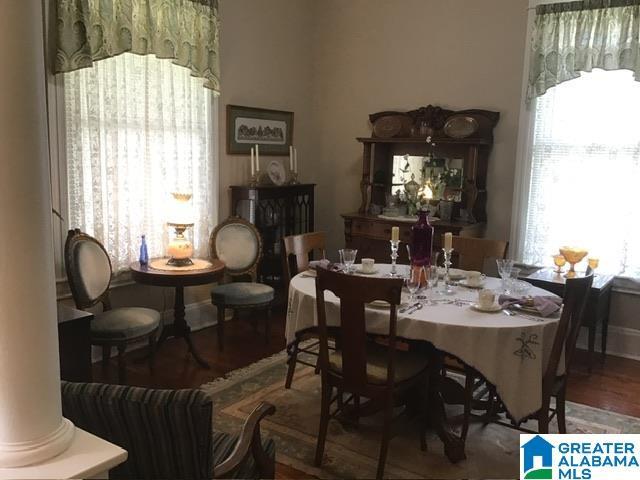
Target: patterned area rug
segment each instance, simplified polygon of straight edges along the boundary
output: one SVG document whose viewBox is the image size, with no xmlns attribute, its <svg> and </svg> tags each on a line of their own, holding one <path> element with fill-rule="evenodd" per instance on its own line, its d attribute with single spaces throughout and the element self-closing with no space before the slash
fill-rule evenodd
<svg viewBox="0 0 640 480">
<path fill-rule="evenodd" d="M 276 405 L 276 414 L 263 422 L 263 432 L 276 440 L 277 461 L 318 478 L 371 478 L 375 475 L 381 434 L 371 426 L 382 424 L 379 418 L 364 419 L 359 427 L 340 423 L 335 420 L 330 421 L 323 466 L 320 470 L 313 465 L 319 419 L 320 391 L 320 377 L 310 368 L 298 366 L 292 388 L 288 391 L 284 387 L 286 353 L 282 352 L 274 356 L 232 373 L 227 377 L 200 387 L 212 395 L 214 402 L 214 428 L 230 433 L 239 433 L 242 422 L 259 401 L 264 400 Z M 467 459 L 453 466 L 444 456 L 442 444 L 433 432 L 428 435 L 428 452 L 420 451 L 418 425 L 400 421 L 398 435 L 391 440 L 385 474 L 389 478 L 457 479 L 462 478 L 517 478 L 519 463 L 519 435 L 517 431 L 496 425 L 484 427 L 471 423 L 466 448 Z M 567 406 L 567 425 L 569 433 L 640 433 L 640 419 L 617 414 L 569 402 Z M 535 428 L 535 422 L 531 422 L 530 428 Z"/>
</svg>

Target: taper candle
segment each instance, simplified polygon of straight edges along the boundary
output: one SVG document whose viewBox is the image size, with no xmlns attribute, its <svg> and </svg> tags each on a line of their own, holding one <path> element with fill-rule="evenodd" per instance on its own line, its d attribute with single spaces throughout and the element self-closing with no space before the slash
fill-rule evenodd
<svg viewBox="0 0 640 480">
<path fill-rule="evenodd" d="M 444 236 L 444 249 L 449 250 L 453 249 L 452 248 L 452 233 L 450 232 L 446 232 Z"/>
<path fill-rule="evenodd" d="M 294 154 L 294 171 L 297 175 L 298 172 L 298 168 L 297 153 L 297 148 L 294 148 L 293 152 Z"/>
<path fill-rule="evenodd" d="M 290 169 L 293 173 L 294 169 L 294 153 L 293 155 L 294 148 L 291 144 L 289 148 L 290 165 Z"/>
<path fill-rule="evenodd" d="M 252 146 L 251 148 L 251 158 L 250 156 L 251 164 L 251 176 L 253 177 L 255 174 L 254 154 L 254 150 Z"/>
<path fill-rule="evenodd" d="M 393 226 L 391 232 L 391 240 L 394 241 L 399 241 L 399 227 L 395 226 Z"/>
<path fill-rule="evenodd" d="M 256 172 L 258 172 L 260 171 L 259 152 L 259 146 L 257 143 L 255 146 L 256 164 Z"/>
</svg>

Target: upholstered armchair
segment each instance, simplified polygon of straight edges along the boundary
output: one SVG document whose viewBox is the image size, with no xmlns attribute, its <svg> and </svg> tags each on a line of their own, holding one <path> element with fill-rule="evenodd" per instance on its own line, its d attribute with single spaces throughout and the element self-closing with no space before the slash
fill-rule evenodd
<svg viewBox="0 0 640 480">
<path fill-rule="evenodd" d="M 224 339 L 224 327 L 225 309 L 229 308 L 235 311 L 261 309 L 265 310 L 265 339 L 268 344 L 270 333 L 271 308 L 275 295 L 274 289 L 268 285 L 257 283 L 257 275 L 258 265 L 262 256 L 262 241 L 259 233 L 254 225 L 239 217 L 231 217 L 216 227 L 210 237 L 210 252 L 211 258 L 223 261 L 226 268 L 225 272 L 232 281 L 216 286 L 211 291 L 211 301 L 217 308 L 217 329 L 219 350 L 223 351 Z M 247 276 L 251 281 L 238 281 Z"/>
<path fill-rule="evenodd" d="M 273 414 L 275 409 L 272 405 L 262 402 L 247 418 L 238 436 L 213 431 L 212 424 L 213 407 L 211 397 L 202 390 L 161 390 L 115 385 L 62 382 L 62 403 L 63 415 L 79 427 L 127 450 L 128 454 L 127 461 L 110 471 L 109 479 L 198 479 L 221 478 L 274 478 L 275 460 L 275 443 L 271 440 L 262 440 L 260 432 L 260 422 L 265 416 Z"/>
<path fill-rule="evenodd" d="M 107 366 L 112 347 L 116 346 L 118 353 L 118 364 L 119 382 L 124 384 L 125 370 L 124 355 L 127 345 L 147 339 L 150 351 L 149 362 L 150 368 L 153 369 L 156 337 L 160 324 L 161 317 L 158 311 L 146 308 L 132 307 L 111 308 L 109 289 L 112 273 L 111 263 L 107 252 L 99 241 L 77 229 L 69 231 L 65 245 L 65 265 L 68 281 L 77 309 L 86 310 L 98 304 L 102 305 L 103 311 L 95 315 L 90 326 L 91 343 L 103 347 L 103 367 Z"/>
</svg>

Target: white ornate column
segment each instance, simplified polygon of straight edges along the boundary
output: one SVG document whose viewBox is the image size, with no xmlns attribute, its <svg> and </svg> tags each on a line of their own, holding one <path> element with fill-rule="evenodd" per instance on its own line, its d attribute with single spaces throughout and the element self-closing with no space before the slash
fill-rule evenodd
<svg viewBox="0 0 640 480">
<path fill-rule="evenodd" d="M 0 0 L 0 224 L 3 231 L 0 235 L 0 467 L 17 467 L 42 462 L 66 451 L 74 436 L 74 425 L 61 415 L 60 385 L 50 191 L 46 129 L 45 77 L 43 47 L 43 14 L 41 0 Z"/>
</svg>

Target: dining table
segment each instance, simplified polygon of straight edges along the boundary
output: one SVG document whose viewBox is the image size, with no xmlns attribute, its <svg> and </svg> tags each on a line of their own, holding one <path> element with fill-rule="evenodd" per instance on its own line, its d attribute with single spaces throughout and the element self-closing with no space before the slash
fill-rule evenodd
<svg viewBox="0 0 640 480">
<path fill-rule="evenodd" d="M 436 352 L 453 356 L 476 371 L 495 389 L 511 419 L 518 422 L 538 410 L 542 403 L 542 379 L 551 351 L 559 321 L 559 313 L 545 317 L 510 309 L 490 312 L 479 311 L 476 307 L 479 289 L 456 285 L 449 294 L 443 292 L 441 279 L 439 285 L 420 295 L 421 308 L 408 310 L 398 309 L 397 337 L 411 341 L 421 341 L 430 345 Z M 313 270 L 297 274 L 290 282 L 285 332 L 288 345 L 296 340 L 296 334 L 317 326 L 315 276 Z M 446 422 L 442 397 L 438 391 L 430 391 L 429 410 L 438 417 L 430 418 L 430 422 L 445 445 L 445 452 L 452 462 L 464 458 L 464 441 L 452 433 Z M 368 333 L 375 335 L 387 335 L 389 326 L 389 307 L 375 303 L 364 307 Z M 340 321 L 339 300 L 333 293 L 326 291 L 325 296 L 326 317 L 328 326 L 338 326 Z M 488 277 L 483 280 L 482 288 L 495 291 L 497 299 L 502 290 L 502 279 Z M 556 297 L 553 293 L 532 285 L 525 285 L 524 295 Z M 376 264 L 376 271 L 369 276 L 388 277 L 392 265 Z M 439 366 L 434 371 L 435 378 L 430 379 L 429 390 L 438 389 Z M 409 294 L 403 291 L 402 304 L 408 304 Z M 403 268 L 408 271 L 408 266 L 398 266 L 401 273 Z"/>
</svg>

